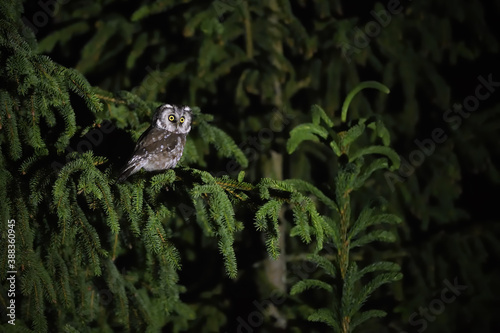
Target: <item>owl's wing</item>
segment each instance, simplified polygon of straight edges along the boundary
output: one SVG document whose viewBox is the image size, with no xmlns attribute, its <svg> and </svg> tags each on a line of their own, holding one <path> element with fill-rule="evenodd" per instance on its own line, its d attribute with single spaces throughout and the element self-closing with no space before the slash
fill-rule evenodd
<svg viewBox="0 0 500 333">
<path fill-rule="evenodd" d="M 154 127 L 149 127 L 141 136 L 138 141 L 133 156 L 141 156 L 149 154 L 154 154 L 166 151 L 171 151 L 177 146 L 179 134 L 173 133 Z"/>
<path fill-rule="evenodd" d="M 118 181 L 122 182 L 131 175 L 139 171 L 147 163 L 149 158 L 153 155 L 165 152 L 170 152 L 178 145 L 178 137 L 181 136 L 181 141 L 185 140 L 185 135 L 173 133 L 153 127 L 149 127 L 139 138 L 132 156 L 120 173 Z"/>
</svg>

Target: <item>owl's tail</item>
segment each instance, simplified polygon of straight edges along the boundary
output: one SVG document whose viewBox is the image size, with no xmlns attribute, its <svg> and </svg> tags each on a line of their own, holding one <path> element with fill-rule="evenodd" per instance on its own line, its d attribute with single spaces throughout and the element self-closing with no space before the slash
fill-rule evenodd
<svg viewBox="0 0 500 333">
<path fill-rule="evenodd" d="M 118 181 L 119 183 L 123 182 L 130 176 L 138 171 L 137 165 L 136 165 L 132 163 L 128 163 L 120 172 L 120 176 L 118 177 Z"/>
</svg>

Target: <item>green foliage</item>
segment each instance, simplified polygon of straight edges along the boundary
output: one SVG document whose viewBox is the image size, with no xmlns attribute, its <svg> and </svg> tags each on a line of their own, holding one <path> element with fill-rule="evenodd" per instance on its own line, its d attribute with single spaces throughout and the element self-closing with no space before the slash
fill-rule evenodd
<svg viewBox="0 0 500 333">
<path fill-rule="evenodd" d="M 319 217 L 323 221 L 330 220 L 329 227 L 325 228 L 327 239 L 337 249 L 337 256 L 334 263 L 329 262 L 326 258 L 316 255 L 310 259 L 318 264 L 333 281 L 333 286 L 341 286 L 335 290 L 332 285 L 317 279 L 305 279 L 298 282 L 291 288 L 291 295 L 295 295 L 312 288 L 320 288 L 334 295 L 330 308 L 317 309 L 308 316 L 309 320 L 327 324 L 336 332 L 352 332 L 354 328 L 371 318 L 386 316 L 385 311 L 375 310 L 360 311 L 369 297 L 380 285 L 391 283 L 402 278 L 398 264 L 390 262 L 373 262 L 359 271 L 356 263 L 351 260 L 352 252 L 359 247 L 364 247 L 373 242 L 393 242 L 397 239 L 394 230 L 386 230 L 379 228 L 382 223 L 393 224 L 401 223 L 401 219 L 393 214 L 383 214 L 373 207 L 365 206 L 354 221 L 351 217 L 353 210 L 350 199 L 354 191 L 364 186 L 374 171 L 388 168 L 387 158 L 375 158 L 365 170 L 364 166 L 371 155 L 384 155 L 391 159 L 392 166 L 399 167 L 399 157 L 390 147 L 373 145 L 365 147 L 358 146 L 352 152 L 351 147 L 365 132 L 368 127 L 383 126 L 380 122 L 372 122 L 365 126 L 365 119 L 343 130 L 333 128 L 333 123 L 317 105 L 312 108 L 313 123 L 308 127 L 298 126 L 299 130 L 291 130 L 287 148 L 291 154 L 301 142 L 312 138 L 317 142 L 316 134 L 320 133 L 321 138 L 330 140 L 332 151 L 344 161 L 337 173 L 335 188 L 334 204 L 327 206 L 336 208 L 332 212 L 332 217 Z M 347 109 L 355 93 L 367 87 L 374 87 L 388 93 L 387 88 L 377 82 L 362 83 L 347 96 L 342 113 L 342 121 L 345 122 Z M 363 276 L 377 271 L 388 272 L 376 275 L 366 282 L 360 280 Z M 321 251 L 323 246 L 318 246 L 317 251 Z M 325 125 L 319 124 L 322 119 Z"/>
</svg>

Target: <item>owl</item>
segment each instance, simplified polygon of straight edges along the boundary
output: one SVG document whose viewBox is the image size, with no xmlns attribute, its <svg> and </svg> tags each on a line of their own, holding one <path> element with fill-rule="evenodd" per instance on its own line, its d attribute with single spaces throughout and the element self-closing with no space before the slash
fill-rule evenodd
<svg viewBox="0 0 500 333">
<path fill-rule="evenodd" d="M 166 104 L 159 107 L 153 116 L 152 123 L 150 127 L 141 135 L 136 145 L 133 155 L 121 172 L 118 181 L 122 182 L 141 169 L 148 171 L 156 171 L 174 168 L 182 156 L 186 140 L 187 135 L 191 129 L 192 113 L 191 109 L 187 106 L 178 106 Z"/>
</svg>

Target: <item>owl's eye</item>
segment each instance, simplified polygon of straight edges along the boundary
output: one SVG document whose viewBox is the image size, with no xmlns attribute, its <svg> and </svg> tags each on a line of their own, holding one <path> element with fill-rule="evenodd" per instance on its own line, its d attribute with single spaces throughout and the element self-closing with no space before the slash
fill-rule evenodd
<svg viewBox="0 0 500 333">
<path fill-rule="evenodd" d="M 180 123 L 183 123 L 185 120 L 185 118 L 183 117 L 180 118 Z"/>
<path fill-rule="evenodd" d="M 174 122 L 175 120 L 175 116 L 174 115 L 170 115 L 168 118 L 169 121 Z"/>
</svg>

